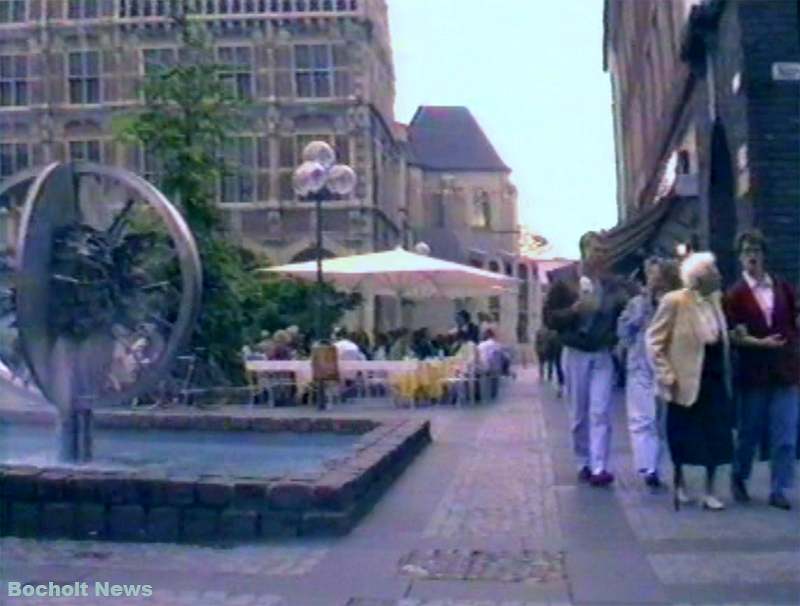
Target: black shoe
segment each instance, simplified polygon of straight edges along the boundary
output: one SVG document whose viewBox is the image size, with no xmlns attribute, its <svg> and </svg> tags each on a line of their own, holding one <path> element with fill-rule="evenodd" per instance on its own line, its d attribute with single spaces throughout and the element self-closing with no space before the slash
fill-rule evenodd
<svg viewBox="0 0 800 606">
<path fill-rule="evenodd" d="M 745 484 L 743 480 L 739 478 L 733 477 L 731 481 L 731 492 L 735 501 L 739 503 L 747 503 L 751 501 Z"/>
<path fill-rule="evenodd" d="M 786 497 L 782 494 L 772 494 L 769 499 L 769 505 L 776 508 L 784 510 L 791 510 L 792 506 Z"/>
<path fill-rule="evenodd" d="M 588 466 L 583 466 L 578 473 L 578 480 L 581 482 L 589 482 L 592 476 L 591 471 Z"/>
<path fill-rule="evenodd" d="M 651 472 L 647 473 L 644 480 L 646 485 L 651 489 L 656 490 L 662 487 L 661 481 L 657 472 Z"/>
</svg>

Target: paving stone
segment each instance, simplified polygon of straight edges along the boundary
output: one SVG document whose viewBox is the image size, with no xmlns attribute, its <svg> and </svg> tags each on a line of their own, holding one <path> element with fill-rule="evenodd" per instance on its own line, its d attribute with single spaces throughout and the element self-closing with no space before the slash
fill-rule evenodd
<svg viewBox="0 0 800 606">
<path fill-rule="evenodd" d="M 533 451 L 529 445 L 543 442 L 544 431 L 542 418 L 534 415 L 530 422 L 521 424 L 516 414 L 490 416 L 482 426 L 476 438 L 475 448 L 471 455 L 460 462 L 444 496 L 435 510 L 425 531 L 425 537 L 450 539 L 491 538 L 500 534 L 520 536 L 539 541 L 559 542 L 561 537 L 556 498 L 553 488 L 555 480 L 549 453 L 543 448 Z M 498 440 L 508 444 L 509 448 L 498 448 Z"/>
<path fill-rule="evenodd" d="M 42 536 L 46 538 L 68 538 L 72 537 L 75 529 L 76 515 L 76 509 L 73 503 L 56 502 L 54 503 L 44 503 L 41 510 L 42 514 L 40 529 Z"/>
<path fill-rule="evenodd" d="M 105 506 L 99 504 L 85 503 L 81 503 L 76 506 L 76 519 L 75 528 L 76 538 L 81 539 L 93 539 L 102 538 L 106 533 L 106 529 L 107 515 Z"/>
<path fill-rule="evenodd" d="M 42 471 L 29 468 L 16 468 L 4 472 L 3 477 L 2 488 L 4 496 L 10 500 L 14 501 L 27 500 L 34 500 L 37 496 L 37 485 L 36 480 Z"/>
<path fill-rule="evenodd" d="M 653 554 L 648 557 L 658 577 L 666 584 L 777 584 L 790 583 L 800 585 L 800 551 L 759 553 L 737 552 L 715 553 L 712 558 L 707 554 Z"/>
<path fill-rule="evenodd" d="M 258 525 L 259 521 L 259 516 L 257 512 L 250 510 L 226 509 L 222 511 L 220 518 L 220 534 L 221 538 L 238 540 L 252 540 L 257 538 L 259 533 Z"/>
<path fill-rule="evenodd" d="M 31 537 L 38 536 L 41 517 L 39 503 L 34 503 L 11 501 L 9 509 L 9 521 L 10 534 L 22 537 Z"/>
<path fill-rule="evenodd" d="M 270 507 L 279 510 L 301 510 L 309 508 L 312 504 L 313 490 L 311 485 L 307 483 L 293 482 L 279 482 L 270 486 L 268 494 L 268 498 Z"/>
<path fill-rule="evenodd" d="M 133 479 L 126 477 L 118 476 L 120 477 L 106 477 L 97 483 L 97 489 L 103 502 L 107 504 L 116 505 L 138 505 L 139 501 L 135 483 Z"/>
<path fill-rule="evenodd" d="M 164 507 L 155 507 L 149 510 L 147 518 L 147 527 L 146 532 L 148 540 L 159 542 L 174 542 L 178 540 L 180 536 L 180 515 L 178 507 L 162 506 Z"/>
<path fill-rule="evenodd" d="M 49 606 L 56 604 L 63 606 L 100 606 L 111 603 L 115 606 L 289 606 L 288 602 L 281 596 L 272 594 L 240 594 L 223 591 L 208 591 L 172 590 L 153 587 L 152 597 L 96 597 L 92 593 L 94 589 L 90 589 L 90 597 L 58 598 L 49 597 L 14 598 L 8 601 L 9 606 L 17 604 L 21 606 Z"/>
<path fill-rule="evenodd" d="M 525 550 L 517 552 L 493 552 L 480 550 L 438 549 L 436 550 L 414 551 L 402 557 L 398 565 L 400 573 L 413 578 L 422 579 L 447 579 L 508 582 L 545 582 L 560 581 L 565 579 L 564 553 L 560 552 L 537 552 Z"/>
<path fill-rule="evenodd" d="M 182 519 L 182 540 L 203 542 L 213 540 L 217 538 L 219 529 L 219 512 L 214 509 L 196 506 L 183 509 L 181 513 Z"/>
<path fill-rule="evenodd" d="M 37 499 L 41 502 L 48 502 L 59 501 L 64 498 L 64 488 L 66 483 L 70 477 L 68 473 L 59 471 L 45 471 L 37 476 Z"/>
<path fill-rule="evenodd" d="M 189 505 L 193 503 L 195 498 L 195 480 L 171 478 L 159 483 L 163 486 L 166 505 Z"/>
<path fill-rule="evenodd" d="M 113 505 L 109 508 L 108 517 L 108 528 L 109 536 L 114 540 L 126 541 L 129 540 L 140 540 L 146 538 L 146 520 L 144 508 L 138 505 Z"/>
<path fill-rule="evenodd" d="M 229 504 L 232 500 L 234 492 L 233 484 L 221 481 L 215 482 L 198 481 L 195 486 L 195 492 L 198 503 L 214 507 L 221 507 Z"/>
</svg>

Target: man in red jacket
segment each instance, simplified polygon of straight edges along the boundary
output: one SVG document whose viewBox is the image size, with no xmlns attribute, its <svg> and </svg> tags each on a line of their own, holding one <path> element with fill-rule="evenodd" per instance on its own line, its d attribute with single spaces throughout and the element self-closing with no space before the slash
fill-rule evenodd
<svg viewBox="0 0 800 606">
<path fill-rule="evenodd" d="M 789 283 L 766 272 L 764 267 L 765 241 L 760 231 L 745 231 L 737 237 L 736 247 L 743 270 L 742 277 L 726 294 L 725 307 L 729 325 L 733 331 L 733 342 L 738 348 L 739 360 L 738 383 L 740 398 L 736 452 L 734 460 L 731 491 L 736 501 L 745 502 L 751 500 L 745 486 L 751 472 L 755 449 L 763 433 L 764 424 L 768 422 L 771 465 L 771 489 L 769 504 L 774 507 L 787 510 L 792 508 L 785 492 L 793 482 L 800 396 L 800 336 L 798 332 L 796 295 Z"/>
</svg>

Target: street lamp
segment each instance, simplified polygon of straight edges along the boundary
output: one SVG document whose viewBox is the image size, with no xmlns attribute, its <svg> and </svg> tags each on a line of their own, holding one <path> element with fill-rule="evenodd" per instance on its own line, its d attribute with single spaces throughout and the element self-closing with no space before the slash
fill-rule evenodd
<svg viewBox="0 0 800 606">
<path fill-rule="evenodd" d="M 352 193 L 356 185 L 357 177 L 352 168 L 343 164 L 336 164 L 336 154 L 329 144 L 323 141 L 311 141 L 302 152 L 303 163 L 293 172 L 293 189 L 300 198 L 313 199 L 315 203 L 316 221 L 316 258 L 317 266 L 315 324 L 315 335 L 318 341 L 323 338 L 322 319 L 324 303 L 323 298 L 322 239 L 322 201 L 331 194 L 346 196 Z"/>
</svg>

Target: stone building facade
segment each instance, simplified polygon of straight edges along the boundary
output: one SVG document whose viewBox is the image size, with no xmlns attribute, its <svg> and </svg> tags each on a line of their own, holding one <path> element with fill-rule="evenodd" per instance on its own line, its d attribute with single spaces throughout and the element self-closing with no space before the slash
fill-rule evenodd
<svg viewBox="0 0 800 606">
<path fill-rule="evenodd" d="M 88 160 L 126 167 L 157 183 L 159 170 L 145 150 L 121 144 L 111 134 L 115 118 L 141 105 L 144 76 L 180 60 L 180 41 L 171 16 L 185 11 L 210 32 L 218 62 L 228 67 L 222 77 L 235 95 L 248 102 L 247 128 L 233 134 L 223 153 L 237 172 L 219 182 L 218 199 L 232 236 L 277 264 L 316 258 L 314 203 L 297 200 L 290 180 L 307 141 L 325 139 L 335 147 L 339 161 L 350 164 L 358 176 L 356 191 L 347 199 L 325 201 L 323 214 L 323 255 L 336 256 L 376 251 L 431 238 L 427 227 L 439 228 L 427 206 L 434 190 L 481 192 L 491 223 L 509 234 L 487 240 L 473 217 L 462 214 L 473 207 L 447 200 L 447 231 L 453 235 L 469 225 L 486 258 L 517 254 L 509 235 L 516 228 L 516 197 L 507 178 L 510 171 L 461 171 L 454 182 L 447 172 L 415 164 L 411 155 L 415 125 L 399 126 L 394 119 L 395 83 L 386 0 L 0 0 L 0 179 L 8 181 L 30 169 L 57 160 Z M 369 330 L 395 325 L 401 318 L 390 302 L 368 301 L 351 322 Z M 435 246 L 434 254 L 460 260 L 464 256 Z M 2 210 L 6 227 L 19 219 Z M 519 319 L 516 307 L 504 316 Z"/>
<path fill-rule="evenodd" d="M 488 315 L 499 329 L 499 337 L 505 342 L 526 342 L 539 325 L 539 282 L 535 262 L 520 256 L 517 191 L 510 178 L 511 170 L 502 160 L 472 114 L 464 107 L 423 106 L 419 108 L 408 127 L 403 129 L 406 140 L 408 164 L 407 178 L 408 224 L 415 240 L 427 242 L 435 256 L 515 277 L 520 280 L 518 292 L 490 297 L 480 301 L 458 301 L 455 306 Z M 424 314 L 415 322 L 440 325 L 452 322 L 453 306 L 430 304 L 424 306 Z"/>
<path fill-rule="evenodd" d="M 800 19 L 797 2 L 746 0 L 606 0 L 604 64 L 611 77 L 614 105 L 618 193 L 619 225 L 602 237 L 622 267 L 635 262 L 648 252 L 670 253 L 681 243 L 715 252 L 727 281 L 737 274 L 733 243 L 737 230 L 758 226 L 770 239 L 769 264 L 778 272 L 800 285 L 800 83 L 796 77 L 800 67 Z"/>
<path fill-rule="evenodd" d="M 341 161 L 350 163 L 361 177 L 353 199 L 328 203 L 325 212 L 326 245 L 331 253 L 360 252 L 388 246 L 397 241 L 397 209 L 402 202 L 399 185 L 381 177 L 402 159 L 389 127 L 393 124 L 394 80 L 385 1 L 381 0 L 210 0 L 191 4 L 195 20 L 206 23 L 213 36 L 218 61 L 231 67 L 224 77 L 234 94 L 252 104 L 247 129 L 233 136 L 225 155 L 240 171 L 219 184 L 219 201 L 233 229 L 246 243 L 265 252 L 275 263 L 314 253 L 312 203 L 296 201 L 290 178 L 305 142 L 319 137 L 333 143 Z M 124 166 L 152 178 L 156 169 L 142 149 L 126 147 L 112 140 L 112 119 L 142 103 L 140 85 L 145 74 L 179 60 L 179 40 L 169 17 L 180 5 L 164 0 L 3 0 L 3 4 L 25 7 L 0 13 L 0 52 L 1 86 L 0 133 L 3 143 L 0 177 L 55 160 L 84 159 Z"/>
</svg>

